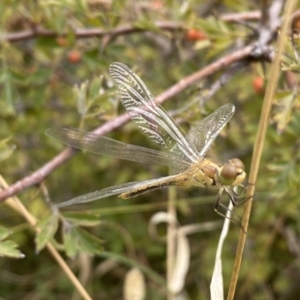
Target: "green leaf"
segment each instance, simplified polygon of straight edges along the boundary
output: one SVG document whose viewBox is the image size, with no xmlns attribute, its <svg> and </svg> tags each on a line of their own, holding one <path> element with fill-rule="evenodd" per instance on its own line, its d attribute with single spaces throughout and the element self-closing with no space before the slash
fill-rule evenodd
<svg viewBox="0 0 300 300">
<path fill-rule="evenodd" d="M 133 23 L 134 27 L 138 28 L 139 29 L 143 30 L 158 31 L 158 27 L 156 25 L 152 20 L 146 18 L 142 18 Z"/>
<path fill-rule="evenodd" d="M 101 92 L 102 89 L 103 91 L 102 84 L 103 80 L 103 76 L 99 76 L 94 79 L 93 80 L 90 84 L 89 91 L 89 97 L 90 101 L 92 101 L 100 96 Z"/>
<path fill-rule="evenodd" d="M 296 96 L 294 91 L 287 91 L 289 92 L 283 91 L 285 92 L 278 92 L 276 96 L 277 100 L 276 106 L 273 112 L 272 117 L 272 121 L 277 124 L 277 130 L 280 134 L 281 133 L 285 130 L 287 126 L 290 121 L 292 115 L 292 111 L 294 107 Z"/>
<path fill-rule="evenodd" d="M 65 248 L 65 249 L 67 256 L 72 257 L 73 257 L 77 254 L 78 250 L 78 245 L 77 247 L 78 242 L 77 237 L 76 228 L 70 224 L 66 222 L 64 222 L 63 233 L 63 241 Z"/>
<path fill-rule="evenodd" d="M 87 111 L 87 105 L 88 91 L 89 83 L 87 80 L 80 85 L 74 87 L 74 92 L 76 96 L 77 100 L 77 110 L 83 119 Z"/>
<path fill-rule="evenodd" d="M 0 256 L 5 257 L 19 258 L 23 258 L 26 256 L 18 250 L 19 249 L 16 249 L 18 246 L 15 242 L 11 240 L 6 240 L 8 241 L 1 241 L 0 244 Z"/>
<path fill-rule="evenodd" d="M 101 222 L 100 218 L 98 213 L 91 213 L 71 212 L 65 212 L 67 213 L 63 213 L 63 216 L 71 223 L 75 225 L 86 226 L 96 226 L 100 224 Z"/>
<path fill-rule="evenodd" d="M 64 226 L 63 235 L 64 243 L 67 256 L 73 257 L 80 251 L 87 253 L 92 255 L 101 253 L 103 250 L 102 241 L 84 230 L 73 226 L 69 223 L 65 222 Z"/>
<path fill-rule="evenodd" d="M 5 159 L 9 158 L 11 154 L 12 154 L 16 147 L 15 145 L 8 145 L 7 143 L 10 139 L 10 137 L 2 140 L 0 140 L 0 162 L 5 160 Z"/>
<path fill-rule="evenodd" d="M 28 75 L 23 79 L 25 80 L 20 80 L 20 82 L 26 82 L 26 84 L 36 84 L 34 85 L 40 84 L 44 84 L 48 81 L 50 76 L 51 76 L 51 70 L 44 68 L 40 68 L 33 72 L 31 73 L 33 74 Z"/>
<path fill-rule="evenodd" d="M 92 254 L 97 254 L 102 252 L 103 251 L 102 242 L 101 240 L 94 236 L 89 233 L 85 230 L 78 228 L 78 245 L 79 249 L 87 253 Z"/>
<path fill-rule="evenodd" d="M 45 246 L 53 236 L 56 232 L 58 227 L 58 214 L 56 213 L 51 213 L 46 216 L 46 217 L 42 219 L 38 222 L 37 226 L 40 230 L 40 231 L 37 235 L 35 240 L 36 244 L 36 250 L 39 251 L 45 247 Z"/>
<path fill-rule="evenodd" d="M 0 226 L 0 238 L 1 242 L 3 240 L 12 234 L 12 231 L 11 230 L 6 228 L 2 226 Z"/>
</svg>

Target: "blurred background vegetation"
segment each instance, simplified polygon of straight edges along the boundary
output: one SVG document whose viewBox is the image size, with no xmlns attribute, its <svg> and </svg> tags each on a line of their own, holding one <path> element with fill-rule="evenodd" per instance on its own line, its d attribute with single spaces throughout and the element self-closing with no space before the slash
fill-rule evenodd
<svg viewBox="0 0 300 300">
<path fill-rule="evenodd" d="M 0 148 L 1 174 L 10 185 L 25 178 L 55 157 L 65 146 L 44 134 L 46 129 L 55 126 L 71 126 L 90 131 L 125 113 L 108 72 L 109 65 L 115 61 L 125 63 L 141 77 L 155 97 L 186 77 L 257 39 L 262 26 L 258 2 L 234 1 L 112 1 L 108 0 L 56 1 L 12 1 L 1 1 L 0 42 Z M 254 199 L 254 206 L 237 291 L 237 299 L 296 299 L 300 297 L 300 241 L 299 179 L 300 171 L 300 118 L 298 90 L 298 48 L 296 38 L 293 44 L 289 42 L 272 114 L 272 122 L 268 131 Z M 26 258 L 17 259 L 1 250 L 0 295 L 2 299 L 63 299 L 78 298 L 73 285 L 43 246 L 54 235 L 57 247 L 63 251 L 61 224 L 48 216 L 54 214 L 49 203 L 58 203 L 79 195 L 126 182 L 154 178 L 169 174 L 167 169 L 114 159 L 81 152 L 64 162 L 39 184 L 21 191 L 17 196 L 31 213 L 48 225 L 55 222 L 42 242 L 36 239 L 34 231 L 21 215 L 2 202 L 0 213 L 0 225 L 5 234 L 0 236 L 3 243 L 8 240 L 17 244 L 7 246 L 10 250 L 17 245 Z M 64 209 L 67 213 L 60 220 L 72 220 L 71 224 L 90 225 L 79 230 L 88 241 L 72 248 L 72 235 L 67 252 L 72 258 L 62 252 L 66 261 L 82 282 L 93 299 L 121 299 L 126 274 L 134 264 L 144 265 L 163 281 L 156 280 L 146 272 L 147 299 L 165 299 L 166 244 L 151 240 L 148 234 L 148 223 L 153 213 L 167 209 L 168 189 L 161 189 L 129 200 L 112 197 L 76 207 Z M 268 58 L 261 57 L 255 61 L 249 58 L 229 65 L 192 85 L 162 105 L 185 131 L 194 123 L 224 104 L 233 103 L 236 107 L 236 112 L 226 129 L 219 135 L 208 155 L 223 163 L 230 157 L 238 157 L 243 161 L 248 173 L 260 114 L 269 67 Z M 209 288 L 220 230 L 197 233 L 189 236 L 191 254 L 190 267 L 185 282 L 184 299 L 209 299 Z M 224 220 L 212 210 L 218 193 L 212 189 L 176 189 L 178 221 L 183 225 Z M 156 149 L 154 145 L 130 122 L 111 131 L 106 135 L 120 141 Z M 223 256 L 224 287 L 227 292 L 235 255 L 239 226 L 233 223 L 224 247 Z M 297 30 L 300 26 L 296 17 L 292 29 Z M 162 236 L 167 232 L 163 225 L 158 231 Z M 242 214 L 242 204 L 235 213 Z"/>
</svg>

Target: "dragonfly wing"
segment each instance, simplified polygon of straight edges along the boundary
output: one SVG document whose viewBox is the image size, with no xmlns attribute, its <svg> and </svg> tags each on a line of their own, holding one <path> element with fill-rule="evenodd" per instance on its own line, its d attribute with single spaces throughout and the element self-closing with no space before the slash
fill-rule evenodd
<svg viewBox="0 0 300 300">
<path fill-rule="evenodd" d="M 79 204 L 86 203 L 94 201 L 116 195 L 119 195 L 123 193 L 132 192 L 134 193 L 135 190 L 143 190 L 136 195 L 138 195 L 148 191 L 147 187 L 155 185 L 155 188 L 163 187 L 168 185 L 163 185 L 164 181 L 170 178 L 174 178 L 176 176 L 168 176 L 165 177 L 143 181 L 138 181 L 126 183 L 106 188 L 90 193 L 76 197 L 64 202 L 55 205 L 59 208 Z M 153 190 L 153 188 L 148 190 Z"/>
<path fill-rule="evenodd" d="M 151 149 L 129 144 L 123 143 L 113 139 L 108 138 L 104 136 L 100 136 L 91 132 L 86 132 L 73 128 L 58 127 L 58 128 L 53 127 L 47 130 L 46 134 L 53 137 L 63 143 L 69 146 L 80 149 L 92 152 L 96 154 L 105 155 L 138 162 L 150 164 L 158 164 L 172 167 L 176 164 L 184 168 L 188 168 L 189 164 L 181 159 L 175 154 L 158 151 Z"/>
<path fill-rule="evenodd" d="M 76 197 L 58 204 L 55 206 L 59 208 L 63 207 L 79 204 L 91 202 L 100 199 L 112 196 L 121 194 L 122 193 L 132 189 L 138 182 L 139 181 L 135 182 L 131 182 L 119 185 L 113 186 L 107 188 L 83 195 Z"/>
<path fill-rule="evenodd" d="M 235 106 L 229 103 L 224 105 L 219 108 L 214 112 L 199 122 L 192 126 L 186 137 L 186 138 L 189 143 L 194 145 L 197 150 L 200 157 L 204 157 L 212 143 L 219 134 L 220 132 L 228 122 L 231 118 L 235 111 Z"/>
<path fill-rule="evenodd" d="M 129 68 L 125 64 L 115 62 L 109 67 L 110 74 L 116 82 L 120 95 L 122 104 L 128 112 L 131 118 L 142 132 L 151 140 L 160 146 L 167 149 L 172 152 L 179 153 L 183 159 L 189 162 L 194 162 L 198 160 L 196 149 L 185 139 L 183 130 L 175 124 L 162 107 L 154 102 L 154 98 L 139 76 L 138 76 Z"/>
</svg>

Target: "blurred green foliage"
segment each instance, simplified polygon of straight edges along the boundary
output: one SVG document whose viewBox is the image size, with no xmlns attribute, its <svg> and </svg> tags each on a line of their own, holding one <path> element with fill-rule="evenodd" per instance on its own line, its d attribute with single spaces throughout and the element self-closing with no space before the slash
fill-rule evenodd
<svg viewBox="0 0 300 300">
<path fill-rule="evenodd" d="M 251 30 L 239 23 L 230 23 L 211 16 L 233 11 L 242 12 L 257 8 L 243 1 L 228 1 L 212 4 L 196 1 L 54 1 L 44 2 L 7 0 L 1 2 L 0 41 L 0 150 L 1 174 L 7 182 L 13 183 L 27 176 L 45 164 L 65 147 L 43 133 L 51 126 L 69 126 L 92 130 L 124 112 L 107 71 L 113 61 L 125 63 L 139 75 L 153 94 L 157 95 L 179 81 L 233 50 L 237 45 L 253 38 Z M 1 266 L 0 283 L 1 297 L 5 299 L 22 299 L 27 297 L 45 299 L 69 299 L 75 289 L 47 251 L 42 249 L 48 241 L 54 241 L 59 249 L 65 248 L 68 256 L 98 253 L 83 266 L 80 259 L 65 258 L 79 276 L 88 267 L 90 272 L 85 286 L 94 299 L 121 299 L 124 277 L 129 268 L 129 258 L 148 270 L 147 299 L 165 299 L 164 288 L 151 272 L 164 277 L 166 270 L 166 246 L 152 241 L 147 234 L 148 222 L 153 213 L 166 208 L 168 196 L 167 190 L 157 190 L 134 199 L 124 200 L 114 197 L 79 206 L 76 212 L 57 213 L 47 202 L 48 196 L 53 204 L 76 196 L 120 183 L 153 178 L 168 174 L 166 169 L 132 163 L 88 153 L 78 153 L 50 175 L 43 183 L 46 188 L 35 186 L 21 192 L 18 196 L 26 206 L 40 221 L 41 231 L 35 240 L 33 231 L 20 215 L 1 204 L 0 220 L 1 228 L 0 244 Z M 300 70 L 295 48 L 291 46 L 284 65 L 273 114 L 273 123 L 269 128 L 259 174 L 253 211 L 236 299 L 296 299 L 300 297 L 299 281 L 300 183 L 300 120 L 298 86 L 291 88 L 286 83 L 286 73 Z M 242 68 L 204 104 L 201 100 L 223 73 L 218 72 L 193 86 L 163 104 L 167 111 L 176 112 L 174 118 L 184 129 L 229 101 L 236 106 L 236 112 L 227 128 L 214 143 L 209 155 L 223 163 L 232 156 L 243 160 L 248 173 L 262 104 L 264 88 L 255 86 L 254 79 L 268 73 L 269 64 L 256 62 Z M 190 235 L 191 257 L 190 268 L 186 281 L 187 299 L 208 299 L 210 282 L 219 231 Z M 217 192 L 209 189 L 178 189 L 178 218 L 182 225 L 221 219 L 212 211 Z M 224 284 L 226 291 L 231 275 L 239 227 L 234 223 L 224 246 L 223 259 Z M 107 134 L 112 138 L 128 143 L 155 148 L 136 128 L 134 124 L 129 123 Z M 133 33 L 98 37 L 77 37 L 73 30 L 97 28 L 108 31 L 130 24 L 136 29 Z M 156 21 L 173 21 L 206 33 L 204 41 L 187 38 L 187 30 L 166 30 L 159 27 Z M 44 36 L 12 40 L 15 32 L 25 32 L 38 27 L 55 31 L 58 36 Z M 17 260 L 10 258 L 24 253 L 26 258 Z M 115 263 L 111 267 L 104 268 L 109 259 Z M 298 83 L 298 73 L 292 73 Z M 187 110 L 179 110 L 191 103 Z M 239 207 L 236 214 L 242 215 Z"/>
</svg>

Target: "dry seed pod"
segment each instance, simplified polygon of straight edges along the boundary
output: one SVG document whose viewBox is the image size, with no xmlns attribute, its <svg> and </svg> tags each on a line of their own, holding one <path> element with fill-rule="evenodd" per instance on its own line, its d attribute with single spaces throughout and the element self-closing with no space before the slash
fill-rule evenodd
<svg viewBox="0 0 300 300">
<path fill-rule="evenodd" d="M 123 299 L 126 300 L 141 300 L 145 298 L 145 282 L 144 277 L 141 271 L 137 268 L 133 268 L 126 274 L 123 289 Z"/>
</svg>

